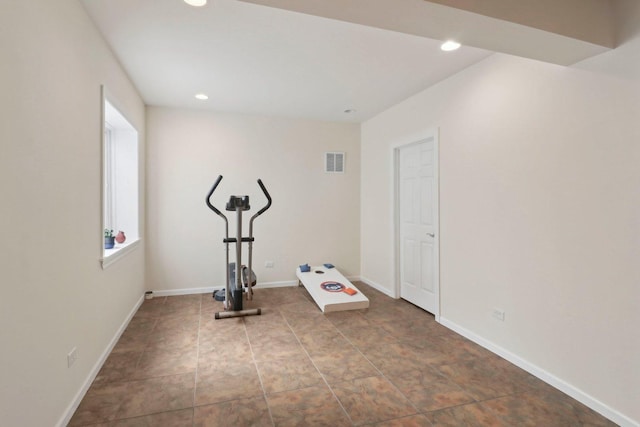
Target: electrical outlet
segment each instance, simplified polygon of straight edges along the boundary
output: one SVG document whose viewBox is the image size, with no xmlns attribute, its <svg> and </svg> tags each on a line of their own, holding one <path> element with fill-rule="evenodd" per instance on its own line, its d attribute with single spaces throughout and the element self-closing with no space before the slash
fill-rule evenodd
<svg viewBox="0 0 640 427">
<path fill-rule="evenodd" d="M 73 366 L 77 359 L 77 348 L 75 347 L 68 353 L 67 358 L 68 366 L 69 368 Z"/>
<path fill-rule="evenodd" d="M 274 268 L 274 262 L 272 261 L 266 261 L 265 263 L 265 267 L 268 268 Z"/>
<path fill-rule="evenodd" d="M 504 310 L 494 308 L 492 314 L 492 316 L 496 319 L 500 321 L 504 321 L 505 319 L 505 314 Z"/>
</svg>

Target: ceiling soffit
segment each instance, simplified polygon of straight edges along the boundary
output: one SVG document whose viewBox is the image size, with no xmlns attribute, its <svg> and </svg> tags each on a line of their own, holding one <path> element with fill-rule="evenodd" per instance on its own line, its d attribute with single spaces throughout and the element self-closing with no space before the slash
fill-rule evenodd
<svg viewBox="0 0 640 427">
<path fill-rule="evenodd" d="M 614 33 L 612 5 L 610 0 L 537 0 L 533 2 L 515 2 L 511 0 L 485 0 L 481 2 L 472 0 L 350 0 L 346 2 L 342 0 L 240 0 L 247 2 L 338 20 L 421 36 L 439 40 L 454 39 L 466 45 L 562 65 L 570 65 L 614 48 Z"/>
</svg>

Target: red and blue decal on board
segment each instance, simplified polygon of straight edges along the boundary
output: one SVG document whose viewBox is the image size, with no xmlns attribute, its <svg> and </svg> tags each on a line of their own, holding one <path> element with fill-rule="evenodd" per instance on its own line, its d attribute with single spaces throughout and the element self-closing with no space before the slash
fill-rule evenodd
<svg viewBox="0 0 640 427">
<path fill-rule="evenodd" d="M 346 287 L 342 284 L 338 282 L 332 281 L 327 281 L 322 283 L 321 282 L 320 287 L 324 290 L 330 292 L 340 292 L 344 291 Z"/>
</svg>

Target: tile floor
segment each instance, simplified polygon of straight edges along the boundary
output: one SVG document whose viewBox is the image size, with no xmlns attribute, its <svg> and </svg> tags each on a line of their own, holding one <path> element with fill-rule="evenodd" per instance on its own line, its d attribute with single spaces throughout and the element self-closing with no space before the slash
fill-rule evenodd
<svg viewBox="0 0 640 427">
<path fill-rule="evenodd" d="M 145 301 L 120 339 L 71 420 L 69 426 L 304 426 L 308 425 L 325 426 L 608 426 L 615 425 L 586 407 L 504 360 L 436 323 L 431 315 L 402 300 L 394 300 L 360 282 L 356 284 L 372 301 L 369 309 L 323 315 L 302 287 L 262 289 L 256 287 L 253 305 L 263 307 L 262 316 L 215 320 L 214 313 L 222 307 L 209 294 L 157 298 Z"/>
</svg>

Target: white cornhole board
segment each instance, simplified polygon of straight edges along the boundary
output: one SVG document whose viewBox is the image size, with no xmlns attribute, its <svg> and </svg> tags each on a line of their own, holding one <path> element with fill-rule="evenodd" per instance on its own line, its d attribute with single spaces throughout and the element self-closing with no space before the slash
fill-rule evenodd
<svg viewBox="0 0 640 427">
<path fill-rule="evenodd" d="M 369 299 L 349 281 L 335 268 L 330 269 L 323 266 L 312 266 L 310 272 L 301 272 L 300 267 L 297 268 L 296 273 L 299 280 L 305 287 L 314 300 L 323 312 L 331 312 L 369 308 Z M 325 282 L 337 282 L 342 284 L 346 287 L 351 288 L 357 291 L 355 295 L 350 295 L 344 292 L 330 292 L 321 288 L 321 284 Z M 315 273 L 322 270 L 323 274 Z"/>
</svg>

